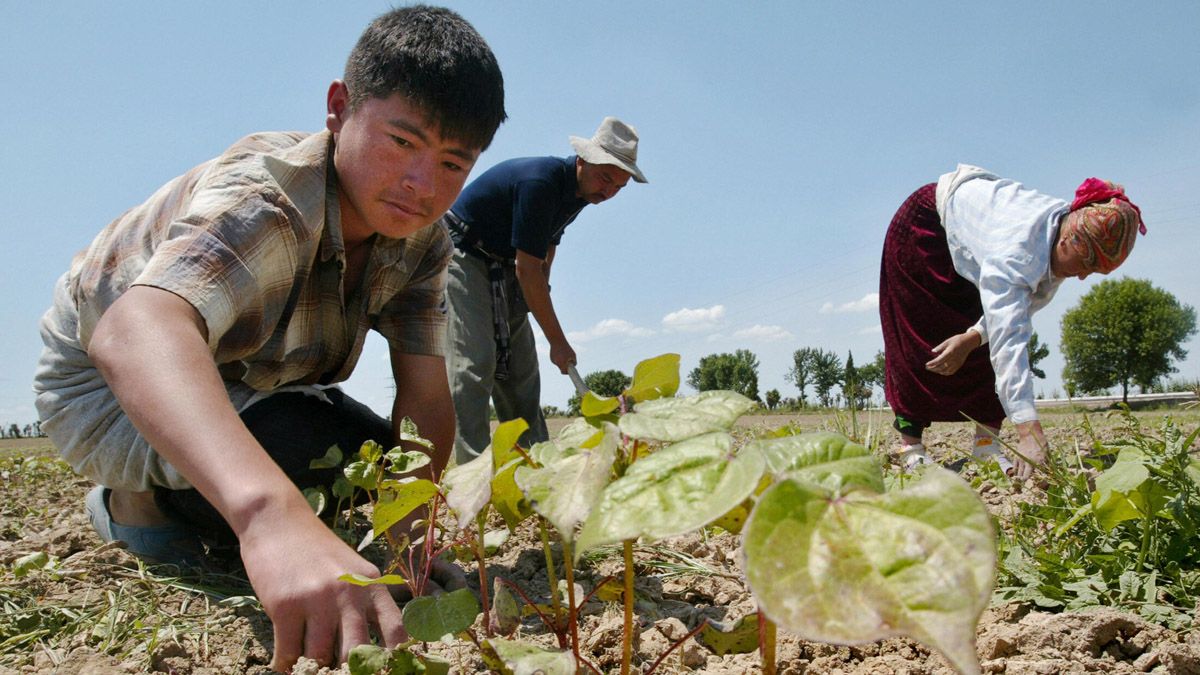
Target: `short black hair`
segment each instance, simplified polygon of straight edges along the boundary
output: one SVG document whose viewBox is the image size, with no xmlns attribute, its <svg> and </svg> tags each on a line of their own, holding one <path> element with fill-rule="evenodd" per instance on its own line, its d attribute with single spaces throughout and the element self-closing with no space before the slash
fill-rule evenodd
<svg viewBox="0 0 1200 675">
<path fill-rule="evenodd" d="M 351 111 L 370 97 L 387 98 L 398 92 L 422 109 L 428 120 L 443 136 L 483 150 L 489 146 L 499 125 L 505 120 L 503 78 L 498 64 L 488 45 L 473 27 L 458 14 L 448 9 L 423 5 L 416 5 L 392 10 L 375 19 L 362 34 L 348 58 L 343 79 L 347 87 Z"/>
</svg>

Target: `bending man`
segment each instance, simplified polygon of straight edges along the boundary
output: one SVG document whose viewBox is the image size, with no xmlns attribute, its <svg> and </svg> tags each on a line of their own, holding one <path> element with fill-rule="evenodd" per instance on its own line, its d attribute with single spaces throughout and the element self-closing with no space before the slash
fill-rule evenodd
<svg viewBox="0 0 1200 675">
<path fill-rule="evenodd" d="M 547 434 L 540 403 L 540 379 L 532 329 L 527 315 L 532 312 L 550 345 L 550 360 L 564 373 L 577 360 L 555 313 L 550 293 L 550 270 L 563 232 L 585 206 L 609 200 L 632 179 L 645 184 L 646 180 L 637 166 L 637 130 L 615 118 L 606 117 L 591 139 L 570 137 L 576 156 L 517 158 L 498 163 L 469 184 L 443 219 L 454 240 L 456 249 L 450 263 L 446 295 L 449 317 L 446 365 L 459 426 L 455 446 L 458 462 L 468 461 L 486 448 L 490 439 L 488 402 L 493 401 L 500 421 L 524 417 L 531 427 L 523 442 L 545 441 Z"/>
</svg>

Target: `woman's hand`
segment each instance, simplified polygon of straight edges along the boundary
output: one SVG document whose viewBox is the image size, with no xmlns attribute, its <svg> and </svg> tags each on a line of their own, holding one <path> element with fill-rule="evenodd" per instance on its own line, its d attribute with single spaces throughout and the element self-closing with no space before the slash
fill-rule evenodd
<svg viewBox="0 0 1200 675">
<path fill-rule="evenodd" d="M 953 374 L 959 370 L 970 353 L 981 344 L 980 334 L 970 328 L 963 333 L 952 336 L 936 346 L 932 350 L 937 356 L 925 364 L 926 369 L 941 375 L 948 376 Z"/>
<path fill-rule="evenodd" d="M 1021 423 L 1016 425 L 1019 437 L 1016 452 L 1018 456 L 1014 458 L 1014 477 L 1024 481 L 1032 477 L 1035 468 L 1040 468 L 1046 461 L 1046 452 L 1047 444 L 1039 421 L 1034 420 L 1029 422 Z"/>
</svg>

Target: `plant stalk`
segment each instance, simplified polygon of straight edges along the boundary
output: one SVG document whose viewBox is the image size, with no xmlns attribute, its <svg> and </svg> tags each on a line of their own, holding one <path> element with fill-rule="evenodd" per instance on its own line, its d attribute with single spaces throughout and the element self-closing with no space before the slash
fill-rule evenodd
<svg viewBox="0 0 1200 675">
<path fill-rule="evenodd" d="M 629 675 L 632 658 L 634 591 L 633 540 L 625 540 L 623 544 L 624 566 L 624 611 L 623 650 L 620 675 Z"/>
<path fill-rule="evenodd" d="M 485 633 L 488 638 L 493 637 L 492 624 L 489 603 L 489 586 L 487 582 L 487 574 L 485 560 L 484 533 L 486 522 L 484 514 L 485 510 L 480 510 L 476 517 L 477 532 L 476 543 L 476 554 L 480 586 L 480 595 L 484 619 Z"/>
<path fill-rule="evenodd" d="M 562 613 L 557 591 L 557 577 L 545 519 L 539 515 L 538 519 L 540 535 L 546 562 L 547 576 L 553 612 L 553 618 L 556 632 L 560 630 L 559 623 Z"/>
<path fill-rule="evenodd" d="M 567 587 L 568 599 L 568 623 L 570 631 L 572 650 L 577 662 L 582 662 L 583 660 L 579 651 L 579 642 L 577 620 L 577 609 L 575 600 L 573 558 L 571 543 L 564 538 L 562 542 L 562 550 Z"/>
<path fill-rule="evenodd" d="M 1142 534 L 1142 540 L 1137 562 L 1137 568 L 1139 575 L 1144 568 L 1144 564 L 1150 547 L 1151 535 L 1153 528 L 1153 516 L 1149 514 L 1143 517 Z"/>
<path fill-rule="evenodd" d="M 776 671 L 776 626 L 760 609 L 758 613 L 759 645 L 762 662 L 762 671 L 764 675 L 775 675 Z"/>
</svg>

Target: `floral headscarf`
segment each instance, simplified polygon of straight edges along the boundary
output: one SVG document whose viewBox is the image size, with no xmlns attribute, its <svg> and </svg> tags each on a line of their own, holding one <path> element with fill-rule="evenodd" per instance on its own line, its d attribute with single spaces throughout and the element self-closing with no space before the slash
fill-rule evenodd
<svg viewBox="0 0 1200 675">
<path fill-rule="evenodd" d="M 1133 247 L 1138 232 L 1144 235 L 1147 231 L 1141 217 L 1140 209 L 1127 198 L 1121 185 L 1093 177 L 1084 181 L 1078 188 L 1070 209 L 1076 217 L 1073 221 L 1073 233 L 1078 234 L 1081 245 L 1079 249 L 1086 264 L 1097 272 L 1108 273 L 1114 270 L 1127 258 Z"/>
</svg>

